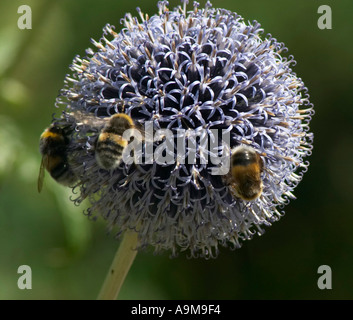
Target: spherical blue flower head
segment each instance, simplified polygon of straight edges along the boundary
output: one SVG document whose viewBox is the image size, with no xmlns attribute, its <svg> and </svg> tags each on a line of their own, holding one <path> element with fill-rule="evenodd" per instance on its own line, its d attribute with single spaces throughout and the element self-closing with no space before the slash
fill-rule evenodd
<svg viewBox="0 0 353 320">
<path fill-rule="evenodd" d="M 73 74 L 66 77 L 66 84 L 57 101 L 57 105 L 67 107 L 57 121 L 73 127 L 69 152 L 69 161 L 80 182 L 76 185 L 80 192 L 77 203 L 88 197 L 91 205 L 87 213 L 91 216 L 101 215 L 118 234 L 128 229 L 137 230 L 141 248 L 152 244 L 156 251 L 170 250 L 173 255 L 185 249 L 193 256 L 211 257 L 217 255 L 219 245 L 239 248 L 242 241 L 264 232 L 262 225 L 269 225 L 280 217 L 282 207 L 294 196 L 292 192 L 309 165 L 303 159 L 311 153 L 313 136 L 309 131 L 309 122 L 313 113 L 304 84 L 290 68 L 296 61 L 281 55 L 287 48 L 269 35 L 263 38 L 259 22 L 247 23 L 237 14 L 223 9 L 214 9 L 208 1 L 202 10 L 196 2 L 192 11 L 186 11 L 187 1 L 172 11 L 168 10 L 166 0 L 158 3 L 159 13 L 149 18 L 138 9 L 138 19 L 128 14 L 122 20 L 124 27 L 118 34 L 111 25 L 105 25 L 103 38 L 98 42 L 92 40 L 97 50 L 88 49 L 86 58 L 76 57 L 71 67 Z M 155 160 L 149 163 L 135 164 L 121 163 L 119 167 L 110 171 L 100 168 L 95 158 L 95 142 L 105 119 L 117 113 L 125 113 L 141 126 L 152 120 L 153 133 L 160 129 L 169 129 L 173 134 L 174 150 L 177 155 L 177 140 L 186 140 L 186 155 L 195 152 L 196 160 L 192 164 L 183 158 L 178 158 L 172 163 L 159 163 Z M 252 146 L 261 157 L 264 167 L 262 174 L 263 191 L 260 197 L 252 201 L 245 201 L 232 195 L 224 176 L 211 173 L 217 165 L 203 159 L 222 155 L 221 134 L 215 138 L 214 130 L 230 134 L 229 150 L 240 145 Z M 180 129 L 199 132 L 201 140 L 204 134 L 211 140 L 217 139 L 217 145 L 206 154 L 197 146 L 192 135 L 180 134 Z M 153 141 L 154 152 L 166 140 Z M 81 115 L 81 119 L 71 116 L 75 112 Z M 90 122 L 96 120 L 95 126 Z"/>
</svg>

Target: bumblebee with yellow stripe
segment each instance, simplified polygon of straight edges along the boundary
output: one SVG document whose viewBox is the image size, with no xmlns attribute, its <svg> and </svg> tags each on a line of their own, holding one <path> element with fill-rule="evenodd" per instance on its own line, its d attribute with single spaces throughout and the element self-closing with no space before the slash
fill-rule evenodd
<svg viewBox="0 0 353 320">
<path fill-rule="evenodd" d="M 231 168 L 230 173 L 226 176 L 226 181 L 233 196 L 241 199 L 247 201 L 255 200 L 262 194 L 263 186 L 261 175 L 264 166 L 263 161 L 258 153 L 251 147 L 242 145 L 234 148 L 231 152 Z"/>
<path fill-rule="evenodd" d="M 77 180 L 70 167 L 67 161 L 67 148 L 69 144 L 69 139 L 67 136 L 67 131 L 68 130 L 53 124 L 43 132 L 40 137 L 40 153 L 42 154 L 42 158 L 38 180 L 38 191 L 41 192 L 44 179 L 45 170 L 47 170 L 50 174 L 57 182 L 66 186 L 72 185 Z"/>
<path fill-rule="evenodd" d="M 118 113 L 111 116 L 108 122 L 104 127 L 98 137 L 96 143 L 95 150 L 95 154 L 96 160 L 99 166 L 104 169 L 108 170 L 112 170 L 118 167 L 122 161 L 123 155 L 124 150 L 128 144 L 127 140 L 123 138 L 123 134 L 126 130 L 130 129 L 135 128 L 134 122 L 131 117 L 126 114 L 122 113 Z"/>
</svg>

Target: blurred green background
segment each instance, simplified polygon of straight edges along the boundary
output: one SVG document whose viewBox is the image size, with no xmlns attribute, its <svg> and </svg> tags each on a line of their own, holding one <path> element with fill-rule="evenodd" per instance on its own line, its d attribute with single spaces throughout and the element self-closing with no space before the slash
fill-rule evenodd
<svg viewBox="0 0 353 320">
<path fill-rule="evenodd" d="M 316 113 L 310 128 L 315 133 L 314 149 L 309 170 L 296 190 L 297 200 L 292 201 L 285 209 L 286 215 L 267 230 L 264 235 L 244 243 L 240 250 L 233 251 L 223 248 L 216 260 L 189 260 L 184 255 L 172 260 L 167 253 L 155 256 L 149 251 L 139 253 L 123 287 L 120 298 L 125 299 L 353 299 L 353 211 L 352 207 L 353 173 L 353 108 L 352 104 L 353 48 L 353 2 L 349 0 L 332 1 L 326 0 L 268 0 L 228 1 L 214 0 L 212 6 L 226 8 L 239 13 L 247 20 L 257 19 L 264 29 L 286 44 L 298 63 L 294 69 L 309 89 Z M 50 123 L 52 113 L 56 112 L 54 102 L 73 57 L 77 54 L 84 55 L 86 47 L 91 47 L 90 38 L 100 39 L 104 25 L 108 22 L 117 26 L 126 11 L 136 14 L 135 8 L 139 6 L 151 15 L 157 11 L 156 1 L 116 0 L 107 1 L 77 0 L 48 1 L 42 0 L 14 1 L 2 0 L 0 6 L 0 299 L 95 299 L 119 243 L 107 234 L 103 221 L 91 222 L 82 213 L 84 206 L 77 208 L 69 200 L 69 191 L 53 182 L 48 173 L 42 193 L 38 194 L 36 185 L 40 160 L 38 141 L 40 133 Z M 320 5 L 330 5 L 333 13 L 333 30 L 320 30 L 316 23 L 320 16 L 317 12 Z M 20 290 L 17 286 L 17 270 L 20 265 L 29 265 L 32 269 L 32 290 Z M 19 30 L 17 9 L 22 3 L 32 7 L 32 30 Z M 332 269 L 332 290 L 320 290 L 317 285 L 318 275 L 317 270 L 320 265 L 329 265 Z M 169 7 L 178 6 L 179 0 L 172 0 Z"/>
</svg>

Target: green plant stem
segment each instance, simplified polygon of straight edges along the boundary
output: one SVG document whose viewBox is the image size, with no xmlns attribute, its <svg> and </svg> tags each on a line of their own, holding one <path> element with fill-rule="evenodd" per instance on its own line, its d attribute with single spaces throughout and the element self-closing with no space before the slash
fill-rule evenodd
<svg viewBox="0 0 353 320">
<path fill-rule="evenodd" d="M 113 261 L 105 280 L 98 297 L 98 300 L 113 300 L 117 299 L 119 293 L 122 285 L 129 270 L 132 264 L 137 253 L 136 247 L 138 243 L 138 236 L 136 232 L 127 231 L 124 235 L 121 243 L 116 253 Z"/>
</svg>

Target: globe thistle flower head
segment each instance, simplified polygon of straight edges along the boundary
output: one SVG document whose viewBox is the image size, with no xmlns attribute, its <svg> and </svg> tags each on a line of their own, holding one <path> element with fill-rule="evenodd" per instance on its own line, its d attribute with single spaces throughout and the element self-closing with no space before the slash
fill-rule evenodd
<svg viewBox="0 0 353 320">
<path fill-rule="evenodd" d="M 290 69 L 295 63 L 292 57 L 283 56 L 287 48 L 270 35 L 264 36 L 259 22 L 245 23 L 240 15 L 223 9 L 214 9 L 208 1 L 203 9 L 195 1 L 192 10 L 187 11 L 187 0 L 174 10 L 168 10 L 168 1 L 159 1 L 159 13 L 150 17 L 137 9 L 137 18 L 128 13 L 121 21 L 124 27 L 119 33 L 109 24 L 105 26 L 103 36 L 99 41 L 91 40 L 96 49 L 88 49 L 86 58 L 76 57 L 71 66 L 72 74 L 66 77 L 65 86 L 57 100 L 57 106 L 66 108 L 54 122 L 71 128 L 68 150 L 68 161 L 78 180 L 74 190 L 79 192 L 76 204 L 87 198 L 91 205 L 87 212 L 90 217 L 102 216 L 118 235 L 129 228 L 138 232 L 140 247 L 153 246 L 156 252 L 168 250 L 174 255 L 185 249 L 193 256 L 216 257 L 220 245 L 238 248 L 242 242 L 264 232 L 263 226 L 268 226 L 282 215 L 281 209 L 294 196 L 293 192 L 309 164 L 303 160 L 311 153 L 313 135 L 309 132 L 309 124 L 313 111 L 304 82 Z M 103 169 L 97 162 L 95 155 L 96 141 L 111 116 L 122 113 L 130 116 L 137 127 L 143 127 L 146 132 L 150 130 L 154 136 L 149 145 L 145 136 L 139 162 L 127 163 L 123 161 L 113 170 Z M 229 159 L 234 149 L 239 146 L 248 146 L 257 153 L 263 166 L 261 174 L 262 192 L 255 200 L 247 201 L 234 195 L 229 184 L 231 171 L 226 174 L 214 174 L 221 165 L 211 159 Z M 149 151 L 160 157 L 150 157 Z"/>
</svg>

